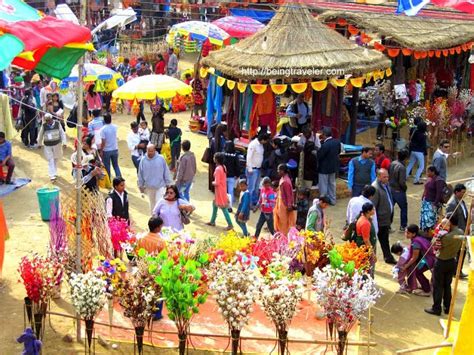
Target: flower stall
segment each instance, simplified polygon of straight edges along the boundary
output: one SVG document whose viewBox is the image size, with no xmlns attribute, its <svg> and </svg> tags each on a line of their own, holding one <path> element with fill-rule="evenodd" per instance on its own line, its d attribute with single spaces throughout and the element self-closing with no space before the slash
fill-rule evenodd
<svg viewBox="0 0 474 355">
<path fill-rule="evenodd" d="M 86 338 L 85 349 L 90 353 L 95 351 L 95 334 L 124 341 L 133 339 L 139 354 L 143 353 L 145 345 L 169 347 L 172 342 L 177 345 L 180 354 L 185 354 L 189 347 L 210 347 L 222 350 L 230 347 L 232 354 L 250 351 L 271 351 L 273 345 L 281 355 L 309 349 L 320 351 L 322 346 L 333 345 L 337 350 L 366 343 L 356 343 L 354 329 L 378 296 L 379 292 L 368 275 L 370 250 L 349 243 L 335 244 L 331 237 L 320 233 L 309 233 L 292 229 L 288 236 L 278 234 L 254 240 L 242 237 L 233 231 L 220 235 L 204 236 L 164 229 L 161 235 L 167 247 L 158 254 L 150 255 L 136 245 L 140 237 L 130 232 L 128 226 L 115 220 L 108 225 L 110 243 L 125 249 L 132 260 L 112 259 L 108 256 L 99 255 L 91 259 L 83 259 L 85 273 L 72 272 L 53 257 L 45 258 L 35 255 L 23 259 L 19 269 L 27 294 L 33 305 L 32 314 L 41 309 L 43 322 L 49 301 L 64 274 L 68 279 L 72 305 L 84 322 Z M 357 287 L 364 290 L 367 300 L 356 299 L 357 305 L 350 303 Z M 51 243 L 58 254 L 64 243 L 57 232 Z M 323 311 L 326 319 L 313 318 L 308 322 L 308 312 L 314 313 L 314 307 Z M 326 324 L 330 324 L 339 333 L 327 340 Z M 349 306 L 354 307 L 346 318 L 334 318 L 334 314 L 347 311 Z M 336 288 L 338 297 L 343 296 L 338 304 L 330 303 Z M 163 319 L 155 314 L 164 303 Z M 61 231 L 64 227 L 59 218 L 54 224 Z M 41 335 L 45 328 L 43 323 L 36 328 Z M 306 291 L 317 297 L 304 297 Z M 109 300 L 108 311 L 103 307 Z"/>
</svg>

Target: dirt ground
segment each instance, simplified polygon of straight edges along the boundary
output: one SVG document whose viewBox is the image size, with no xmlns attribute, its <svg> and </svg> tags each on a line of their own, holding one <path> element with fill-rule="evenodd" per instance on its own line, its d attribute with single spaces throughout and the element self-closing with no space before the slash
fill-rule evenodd
<svg viewBox="0 0 474 355">
<path fill-rule="evenodd" d="M 16 165 L 15 176 L 32 178 L 32 182 L 3 199 L 4 206 L 11 237 L 6 243 L 6 257 L 0 289 L 0 318 L 3 324 L 0 328 L 0 354 L 19 354 L 21 347 L 14 341 L 23 331 L 23 298 L 25 294 L 24 288 L 18 281 L 17 267 L 21 257 L 31 251 L 45 252 L 49 235 L 47 223 L 41 221 L 35 190 L 49 184 L 47 173 L 47 163 L 44 159 L 41 151 L 24 149 L 18 136 L 13 139 L 13 149 Z M 383 290 L 384 294 L 373 310 L 373 322 L 370 340 L 378 343 L 377 348 L 371 353 L 382 354 L 390 354 L 397 350 L 419 345 L 436 344 L 443 340 L 438 318 L 424 313 L 423 308 L 431 306 L 431 298 L 393 294 L 399 286 L 392 276 L 391 267 L 379 261 L 376 267 L 376 281 Z M 172 117 L 179 119 L 179 125 L 183 130 L 183 139 L 189 139 L 192 143 L 192 150 L 197 155 L 199 172 L 191 193 L 191 199 L 197 208 L 192 217 L 192 224 L 188 227 L 195 233 L 220 233 L 225 225 L 223 217 L 219 214 L 216 229 L 203 225 L 210 219 L 212 194 L 207 190 L 207 165 L 201 163 L 200 159 L 207 143 L 206 136 L 191 133 L 187 126 L 189 112 L 166 115 L 167 125 Z M 145 228 L 149 210 L 148 201 L 142 198 L 137 188 L 136 175 L 126 144 L 126 138 L 132 116 L 116 115 L 113 122 L 119 126 L 120 167 L 127 182 L 132 218 L 139 229 Z M 51 322 L 54 330 L 48 325 L 46 330 L 43 354 L 78 354 L 83 352 L 83 347 L 76 343 L 65 343 L 60 339 L 67 333 L 74 334 L 74 323 L 69 319 L 52 317 Z M 57 184 L 64 192 L 72 188 L 71 167 L 69 158 L 72 153 L 72 131 L 69 131 L 69 143 L 64 155 Z M 338 201 L 336 206 L 328 209 L 333 236 L 339 237 L 345 217 L 345 212 L 348 199 L 343 199 Z M 415 186 L 410 183 L 408 192 L 409 198 L 409 222 L 418 223 L 418 218 L 422 187 Z M 463 178 L 471 175 L 474 158 L 468 158 L 460 161 L 458 165 L 449 167 L 449 179 Z M 461 281 L 456 305 L 455 318 L 460 316 L 466 292 L 466 281 Z M 67 288 L 63 286 L 63 298 L 53 304 L 53 309 L 60 312 L 71 312 L 71 306 L 63 299 L 67 299 Z M 97 353 L 132 353 L 132 347 L 121 344 L 119 350 L 106 350 L 97 345 Z M 391 235 L 391 242 L 401 240 L 405 242 L 403 234 L 396 232 Z M 361 338 L 367 340 L 367 330 L 366 323 L 362 323 Z M 148 349 L 146 353 L 173 353 L 160 349 Z M 397 208 L 393 227 L 399 229 L 399 213 Z M 256 223 L 256 217 L 254 214 L 249 224 L 251 234 Z M 368 350 L 360 348 L 360 352 L 364 353 Z M 384 260 L 379 252 L 379 260 Z"/>
</svg>

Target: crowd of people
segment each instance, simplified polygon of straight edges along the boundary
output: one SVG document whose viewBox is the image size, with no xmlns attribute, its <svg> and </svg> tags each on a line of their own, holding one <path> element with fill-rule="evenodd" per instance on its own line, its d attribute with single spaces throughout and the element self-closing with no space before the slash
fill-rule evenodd
<svg viewBox="0 0 474 355">
<path fill-rule="evenodd" d="M 427 153 L 426 124 L 419 119 L 411 130 L 408 147 L 398 151 L 395 160 L 391 160 L 382 144 L 362 148 L 360 155 L 351 159 L 348 165 L 347 188 L 352 196 L 347 205 L 344 239 L 367 246 L 371 253 L 371 274 L 375 273 L 377 240 L 385 263 L 394 265 L 401 292 L 424 296 L 433 294 L 434 302 L 428 313 L 439 314 L 443 305 L 445 312 L 449 307 L 451 282 L 459 255 L 460 238 L 466 227 L 468 211 L 463 199 L 466 189 L 464 185 L 456 185 L 452 197 L 447 184 L 447 160 L 451 155 L 449 141 L 441 140 L 426 173 L 426 183 L 421 178 Z M 244 236 L 260 238 L 265 226 L 271 235 L 278 233 L 287 234 L 291 228 L 324 233 L 329 227 L 325 211 L 338 203 L 337 176 L 339 172 L 339 159 L 343 146 L 329 126 L 315 133 L 308 124 L 309 109 L 300 94 L 288 107 L 287 113 L 296 123 L 290 137 L 282 134 L 272 137 L 264 126 L 249 142 L 246 151 L 229 136 L 225 122 L 210 127 L 209 145 L 201 160 L 208 164 L 209 188 L 214 194 L 209 226 L 216 226 L 219 209 L 225 218 L 225 230 L 233 230 L 235 224 Z M 164 115 L 167 111 L 162 101 L 156 101 L 141 104 L 137 120 L 130 123 L 130 131 L 126 139 L 139 190 L 149 202 L 151 240 L 143 245 L 158 245 L 156 230 L 165 227 L 180 231 L 190 224 L 195 207 L 192 201 L 192 187 L 197 171 L 197 164 L 190 140 L 184 140 L 176 119 L 172 119 L 166 128 Z M 71 157 L 72 174 L 75 178 L 80 165 L 82 182 L 88 190 L 99 191 L 99 187 L 112 188 L 106 199 L 106 210 L 109 217 L 118 217 L 130 221 L 128 194 L 119 164 L 118 130 L 103 98 L 91 84 L 85 96 L 85 118 L 83 124 L 82 161 L 78 162 L 76 151 Z M 31 148 L 43 147 L 51 182 L 57 180 L 57 167 L 67 141 L 65 129 L 64 107 L 54 82 L 45 83 L 38 77 L 31 80 L 31 87 L 25 88 L 17 116 L 22 120 L 21 137 L 25 146 Z M 414 225 L 410 219 L 407 192 L 412 171 L 414 185 L 424 184 L 420 216 Z M 0 182 L 10 183 L 15 166 L 11 145 L 0 131 L 0 165 L 7 167 L 7 177 L 0 177 Z M 440 226 L 447 233 L 439 240 L 437 252 L 431 245 L 444 206 L 447 214 Z M 126 80 L 133 77 L 136 70 L 126 58 L 118 68 Z M 409 245 L 405 247 L 398 243 L 391 245 L 389 236 L 396 230 L 405 233 Z M 158 61 L 156 70 L 169 72 L 174 54 L 170 53 L 167 66 Z M 248 226 L 252 213 L 259 213 L 255 231 Z M 399 227 L 392 224 L 396 205 L 400 209 Z M 430 282 L 424 274 L 430 269 L 435 280 Z M 148 63 L 139 62 L 142 74 Z M 151 130 L 145 115 L 151 115 Z M 150 113 L 144 110 L 149 103 Z"/>
</svg>

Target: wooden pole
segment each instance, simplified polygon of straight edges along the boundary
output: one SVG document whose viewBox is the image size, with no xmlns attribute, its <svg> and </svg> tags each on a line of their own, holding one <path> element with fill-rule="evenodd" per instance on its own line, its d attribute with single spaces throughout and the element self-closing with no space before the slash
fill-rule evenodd
<svg viewBox="0 0 474 355">
<path fill-rule="evenodd" d="M 445 343 L 441 344 L 431 345 L 416 347 L 407 349 L 396 351 L 396 354 L 404 354 L 421 351 L 426 350 L 441 348 L 447 347 L 451 347 L 454 345 L 451 343 Z"/>
<path fill-rule="evenodd" d="M 342 117 L 344 101 L 344 87 L 338 87 L 337 90 L 337 107 L 336 126 L 339 140 L 342 136 L 342 131 L 341 133 L 342 125 Z"/>
<path fill-rule="evenodd" d="M 82 237 L 82 203 L 81 199 L 82 189 L 82 131 L 83 109 L 83 82 L 84 60 L 84 55 L 79 59 L 78 70 L 77 105 L 77 126 L 76 124 L 77 136 L 76 169 L 76 219 L 75 223 L 76 235 L 76 272 L 79 273 L 82 271 L 81 261 L 82 255 L 81 245 Z M 87 6 L 87 0 L 81 0 L 80 24 L 85 25 Z M 76 312 L 76 338 L 79 343 L 81 340 L 81 320 L 80 315 Z"/>
<path fill-rule="evenodd" d="M 360 88 L 353 87 L 352 95 L 352 99 L 350 115 L 350 129 L 349 144 L 354 145 L 356 141 L 357 120 L 358 106 Z"/>
</svg>

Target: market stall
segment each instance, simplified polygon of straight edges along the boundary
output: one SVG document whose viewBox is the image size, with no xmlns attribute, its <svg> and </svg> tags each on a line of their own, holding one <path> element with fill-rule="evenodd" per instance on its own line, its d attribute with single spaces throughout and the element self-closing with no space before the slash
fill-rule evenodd
<svg viewBox="0 0 474 355">
<path fill-rule="evenodd" d="M 306 7 L 293 4 L 282 6 L 276 15 L 264 29 L 234 45 L 212 53 L 202 60 L 202 64 L 211 68 L 202 70 L 202 74 L 211 73 L 209 80 L 207 114 L 208 127 L 225 118 L 234 136 L 239 137 L 248 130 L 250 138 L 254 136 L 259 126 L 269 126 L 274 136 L 277 132 L 277 98 L 285 95 L 304 93 L 312 105 L 311 120 L 312 129 L 317 130 L 324 126 L 332 127 L 336 135 L 340 136 L 344 108 L 342 100 L 346 85 L 361 87 L 368 73 L 371 76 L 384 77 L 391 62 L 383 55 L 374 51 L 359 47 L 317 21 Z"/>
<path fill-rule="evenodd" d="M 370 12 L 340 11 L 326 11 L 318 17 L 329 26 L 347 37 L 352 39 L 362 47 L 372 48 L 385 54 L 392 59 L 394 76 L 385 83 L 371 84 L 369 90 L 364 93 L 364 98 L 368 97 L 369 105 L 375 106 L 374 98 L 378 97 L 383 107 L 381 113 L 375 113 L 382 123 L 387 121 L 387 125 L 394 130 L 399 130 L 402 121 L 412 124 L 415 118 L 419 117 L 425 120 L 430 128 L 432 146 L 437 146 L 437 142 L 443 138 L 452 139 L 452 148 L 462 151 L 465 134 L 472 124 L 470 120 L 472 103 L 472 95 L 468 90 L 471 80 L 468 60 L 474 39 L 474 28 L 472 20 L 463 21 L 443 18 L 413 17 L 391 14 L 375 14 Z M 404 130 L 405 139 L 409 139 L 408 130 Z M 377 137 L 383 140 L 384 135 L 377 132 Z"/>
</svg>

